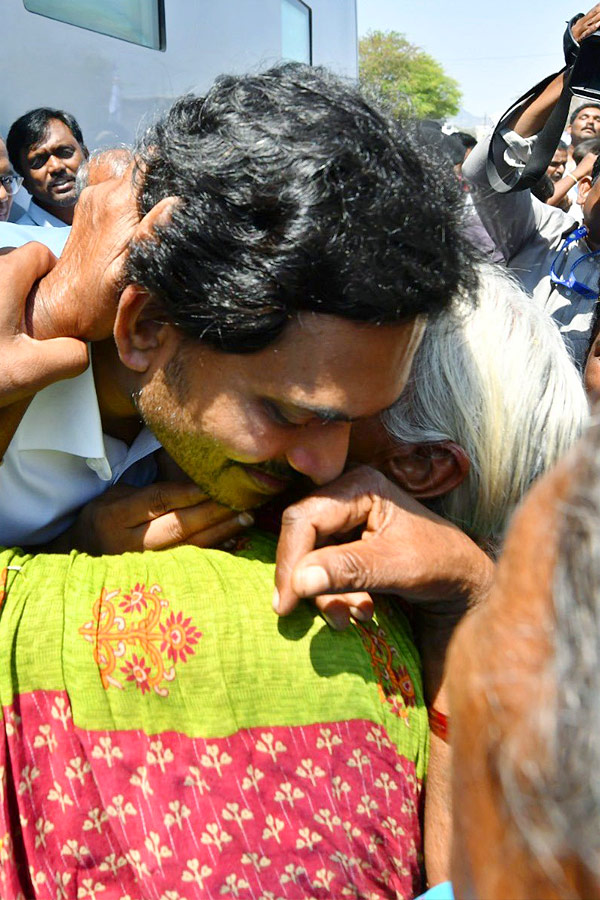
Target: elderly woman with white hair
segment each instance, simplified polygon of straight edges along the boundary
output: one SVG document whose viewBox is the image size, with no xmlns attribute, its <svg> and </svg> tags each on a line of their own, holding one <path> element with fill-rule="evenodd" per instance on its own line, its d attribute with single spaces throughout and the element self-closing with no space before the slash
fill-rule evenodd
<svg viewBox="0 0 600 900">
<path fill-rule="evenodd" d="M 479 295 L 476 307 L 458 298 L 453 314 L 430 322 L 414 362 L 410 379 L 400 398 L 383 416 L 384 429 L 372 420 L 355 427 L 349 457 L 375 466 L 403 489 L 464 530 L 481 546 L 498 545 L 511 513 L 533 481 L 550 468 L 576 440 L 589 411 L 578 372 L 553 321 L 502 268 L 482 263 L 479 268 Z"/>
</svg>

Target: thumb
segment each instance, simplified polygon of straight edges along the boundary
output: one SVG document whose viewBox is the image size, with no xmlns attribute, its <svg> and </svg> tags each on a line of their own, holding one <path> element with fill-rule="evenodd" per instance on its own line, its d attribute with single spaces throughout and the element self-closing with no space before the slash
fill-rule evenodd
<svg viewBox="0 0 600 900">
<path fill-rule="evenodd" d="M 33 393 L 54 382 L 67 378 L 75 377 L 85 371 L 88 364 L 88 352 L 87 345 L 83 342 L 73 338 L 56 338 L 43 341 L 32 341 L 27 352 L 22 354 L 20 362 L 15 368 L 23 372 L 22 386 L 27 389 L 28 394 Z"/>
<path fill-rule="evenodd" d="M 361 591 L 373 586 L 377 575 L 374 564 L 375 560 L 367 541 L 357 541 L 348 544 L 327 546 L 314 551 L 306 555 L 293 571 L 291 578 L 291 594 L 281 604 L 279 611 L 282 615 L 290 612 L 301 598 L 314 597 L 320 594 L 343 593 Z"/>
</svg>

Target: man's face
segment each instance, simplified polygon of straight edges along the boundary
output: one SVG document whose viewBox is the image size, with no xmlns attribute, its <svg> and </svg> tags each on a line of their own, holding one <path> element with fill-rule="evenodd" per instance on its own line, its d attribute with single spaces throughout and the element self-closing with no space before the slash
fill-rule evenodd
<svg viewBox="0 0 600 900">
<path fill-rule="evenodd" d="M 547 174 L 555 184 L 557 182 L 564 176 L 566 161 L 567 163 L 567 150 L 563 149 L 557 148 L 551 161 L 547 169 Z"/>
<path fill-rule="evenodd" d="M 573 145 L 576 146 L 582 141 L 594 137 L 600 133 L 600 108 L 590 107 L 588 108 L 583 108 L 577 115 L 567 130 L 570 134 Z"/>
<path fill-rule="evenodd" d="M 12 203 L 12 196 L 0 182 L 0 221 L 7 221 L 8 219 Z M 9 160 L 4 142 L 0 139 L 0 176 L 9 176 L 14 174 Z"/>
<path fill-rule="evenodd" d="M 60 120 L 50 119 L 43 140 L 38 144 L 30 146 L 27 150 L 21 151 L 21 164 L 24 175 L 24 185 L 39 205 L 45 209 L 73 207 L 76 201 L 75 177 L 79 167 L 85 159 L 85 150 L 75 139 L 69 128 Z"/>
<path fill-rule="evenodd" d="M 423 330 L 422 322 L 379 327 L 354 323 L 332 316 L 305 313 L 288 325 L 283 335 L 270 347 L 252 354 L 227 354 L 181 337 L 167 363 L 153 372 L 136 396 L 135 403 L 143 419 L 178 465 L 213 498 L 236 509 L 253 508 L 284 490 L 299 473 L 322 485 L 341 474 L 345 463 L 352 420 L 373 414 L 395 402 L 405 382 Z"/>
</svg>

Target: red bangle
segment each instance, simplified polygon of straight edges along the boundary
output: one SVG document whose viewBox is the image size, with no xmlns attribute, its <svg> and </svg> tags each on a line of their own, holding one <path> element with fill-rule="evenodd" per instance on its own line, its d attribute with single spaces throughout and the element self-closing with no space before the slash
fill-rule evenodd
<svg viewBox="0 0 600 900">
<path fill-rule="evenodd" d="M 431 732 L 445 742 L 449 744 L 449 716 L 440 712 L 433 707 L 430 707 L 428 711 L 428 715 Z"/>
</svg>

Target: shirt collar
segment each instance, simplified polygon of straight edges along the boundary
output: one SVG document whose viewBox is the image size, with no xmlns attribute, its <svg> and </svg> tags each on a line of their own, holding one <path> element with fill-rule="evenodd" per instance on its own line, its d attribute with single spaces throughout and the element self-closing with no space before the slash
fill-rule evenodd
<svg viewBox="0 0 600 900">
<path fill-rule="evenodd" d="M 67 224 L 52 214 L 41 207 L 33 200 L 32 200 L 27 212 L 36 225 L 47 227 L 68 227 Z"/>
<path fill-rule="evenodd" d="M 20 450 L 54 450 L 88 458 L 105 458 L 106 454 L 101 422 L 91 363 L 84 373 L 74 378 L 58 381 L 45 388 L 35 395 L 21 422 L 16 435 Z"/>
</svg>

